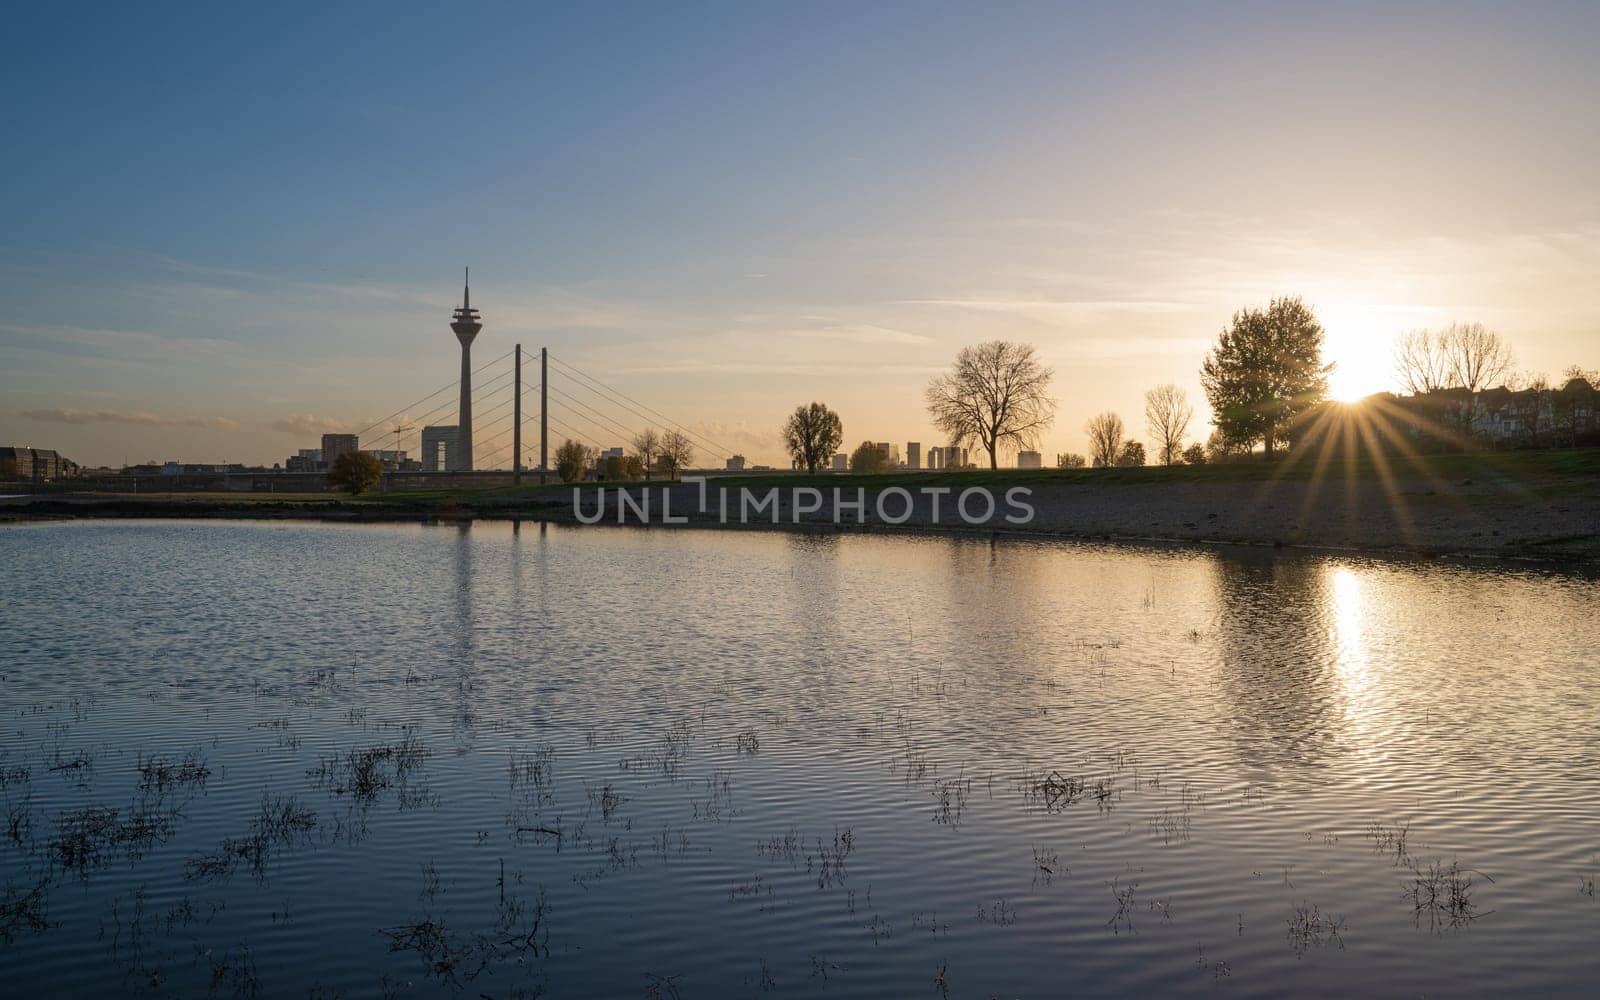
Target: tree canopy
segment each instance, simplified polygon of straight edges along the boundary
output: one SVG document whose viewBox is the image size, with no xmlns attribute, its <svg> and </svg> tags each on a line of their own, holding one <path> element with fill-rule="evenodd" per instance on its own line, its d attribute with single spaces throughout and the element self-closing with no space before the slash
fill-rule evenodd
<svg viewBox="0 0 1600 1000">
<path fill-rule="evenodd" d="M 797 407 L 789 417 L 782 430 L 785 446 L 791 457 L 810 473 L 816 473 L 819 468 L 826 464 L 842 443 L 842 423 L 838 415 L 820 401 Z"/>
<path fill-rule="evenodd" d="M 556 470 L 563 482 L 572 482 L 583 478 L 588 464 L 588 449 L 581 443 L 569 438 L 558 447 L 555 454 Z"/>
<path fill-rule="evenodd" d="M 1200 377 L 1214 413 L 1213 423 L 1230 446 L 1247 449 L 1261 440 L 1270 459 L 1291 420 L 1299 413 L 1321 401 L 1328 391 L 1328 375 L 1334 366 L 1321 362 L 1323 330 L 1312 312 L 1299 298 L 1274 298 L 1266 310 L 1247 309 L 1234 313 L 1231 325 L 1220 333 L 1216 347 L 1206 355 Z"/>
<path fill-rule="evenodd" d="M 998 468 L 998 449 L 1003 446 L 1021 449 L 1035 446 L 1040 433 L 1053 423 L 1056 402 L 1047 394 L 1054 371 L 1038 362 L 1033 345 L 996 340 L 961 349 L 950 372 L 933 378 L 926 390 L 926 401 L 934 424 L 953 445 L 975 443 L 989 453 L 990 469 Z"/>
<path fill-rule="evenodd" d="M 887 456 L 884 449 L 870 441 L 863 441 L 852 454 L 850 460 L 850 468 L 853 473 L 862 474 L 875 474 L 888 471 Z"/>
<path fill-rule="evenodd" d="M 379 482 L 383 473 L 382 463 L 376 456 L 364 451 L 347 451 L 339 455 L 326 476 L 329 484 L 343 490 L 353 496 L 360 494 Z"/>
</svg>

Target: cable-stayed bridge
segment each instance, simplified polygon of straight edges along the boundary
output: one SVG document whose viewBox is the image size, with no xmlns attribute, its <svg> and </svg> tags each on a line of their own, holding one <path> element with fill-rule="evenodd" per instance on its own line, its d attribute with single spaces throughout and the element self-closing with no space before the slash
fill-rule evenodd
<svg viewBox="0 0 1600 1000">
<path fill-rule="evenodd" d="M 720 465 L 736 452 L 731 448 L 546 350 L 527 352 L 520 345 L 470 370 L 472 445 L 472 471 L 520 471 L 538 477 L 542 469 L 553 471 L 555 451 L 563 439 L 572 439 L 599 450 L 618 446 L 630 451 L 636 434 L 651 428 L 660 435 L 673 430 L 688 437 L 695 450 L 693 465 Z M 423 440 L 426 429 L 459 426 L 460 379 L 455 379 L 356 431 L 362 451 L 403 452 L 412 457 L 421 456 L 426 469 L 435 464 L 424 454 Z"/>
</svg>

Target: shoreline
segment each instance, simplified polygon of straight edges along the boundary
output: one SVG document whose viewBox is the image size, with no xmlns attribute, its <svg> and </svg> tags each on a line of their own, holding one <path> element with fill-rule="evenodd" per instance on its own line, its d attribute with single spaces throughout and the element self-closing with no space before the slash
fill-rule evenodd
<svg viewBox="0 0 1600 1000">
<path fill-rule="evenodd" d="M 1003 507 L 988 523 L 968 524 L 953 516 L 949 494 L 937 520 L 919 489 L 945 481 L 837 478 L 818 486 L 823 495 L 822 509 L 794 517 L 791 489 L 780 484 L 778 507 L 754 523 L 720 522 L 716 512 L 719 487 L 738 495 L 739 479 L 708 482 L 710 513 L 698 513 L 700 485 L 693 483 L 594 484 L 422 494 L 380 494 L 351 499 L 320 495 L 229 496 L 52 494 L 0 501 L 0 524 L 74 520 L 173 519 L 307 520 L 337 523 L 394 523 L 519 520 L 597 527 L 618 525 L 615 490 L 658 498 L 668 492 L 674 517 L 687 514 L 686 523 L 650 527 L 1025 538 L 1135 545 L 1271 548 L 1464 562 L 1575 565 L 1600 565 L 1600 478 L 1582 475 L 1541 482 L 1495 479 L 1443 482 L 1437 477 L 1397 480 L 1193 479 L 1168 482 L 1001 476 L 990 479 L 995 494 L 1025 484 L 1035 516 L 1026 524 L 1006 524 Z M 876 497 L 896 485 L 912 492 L 913 501 L 904 524 L 886 523 L 876 515 Z M 852 501 L 860 488 L 868 506 L 861 521 L 848 509 L 842 524 L 833 522 L 833 488 Z M 574 513 L 573 489 L 581 491 L 585 514 L 592 516 L 601 489 L 608 500 L 602 523 L 583 525 Z M 984 481 L 950 480 L 955 492 Z M 752 492 L 759 496 L 774 484 L 764 480 Z M 640 526 L 630 509 L 622 523 Z"/>
</svg>

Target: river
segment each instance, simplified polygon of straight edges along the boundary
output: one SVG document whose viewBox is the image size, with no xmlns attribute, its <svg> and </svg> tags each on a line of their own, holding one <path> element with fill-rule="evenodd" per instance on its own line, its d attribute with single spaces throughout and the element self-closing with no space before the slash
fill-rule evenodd
<svg viewBox="0 0 1600 1000">
<path fill-rule="evenodd" d="M 988 539 L 652 529 L 215 522 L 92 522 L 0 528 L 0 803 L 3 807 L 0 979 L 14 995 L 511 996 L 1087 996 L 1153 993 L 1584 994 L 1600 974 L 1600 632 L 1600 592 L 1582 575 L 1260 551 L 1136 548 Z"/>
</svg>

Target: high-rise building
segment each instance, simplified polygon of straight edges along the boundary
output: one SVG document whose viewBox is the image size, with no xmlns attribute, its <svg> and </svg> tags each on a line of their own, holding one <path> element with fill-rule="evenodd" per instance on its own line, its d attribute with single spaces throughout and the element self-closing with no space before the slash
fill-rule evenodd
<svg viewBox="0 0 1600 1000">
<path fill-rule="evenodd" d="M 921 468 L 921 446 L 919 442 L 908 442 L 906 452 L 906 468 L 916 470 Z"/>
<path fill-rule="evenodd" d="M 342 454 L 358 452 L 359 448 L 359 440 L 357 435 L 351 434 L 323 434 L 322 439 L 322 460 L 328 468 L 332 468 L 334 464 Z"/>
<path fill-rule="evenodd" d="M 453 425 L 424 426 L 421 432 L 421 462 L 423 472 L 442 472 L 454 469 L 457 434 L 457 427 Z"/>
<path fill-rule="evenodd" d="M 726 467 L 727 471 L 744 471 L 746 463 L 745 456 L 737 454 L 729 457 L 726 461 Z"/>
<path fill-rule="evenodd" d="M 837 472 L 843 472 L 848 471 L 848 454 L 841 452 L 833 454 L 831 462 L 831 470 Z"/>
<path fill-rule="evenodd" d="M 455 446 L 448 471 L 470 471 L 474 468 L 470 348 L 482 325 L 478 317 L 478 311 L 470 306 L 470 271 L 468 270 L 464 281 L 463 304 L 453 312 L 451 327 L 461 346 L 461 361 L 459 414 Z"/>
<path fill-rule="evenodd" d="M 1042 469 L 1042 456 L 1040 452 L 1024 450 L 1019 452 L 1017 458 L 1017 469 Z"/>
</svg>

